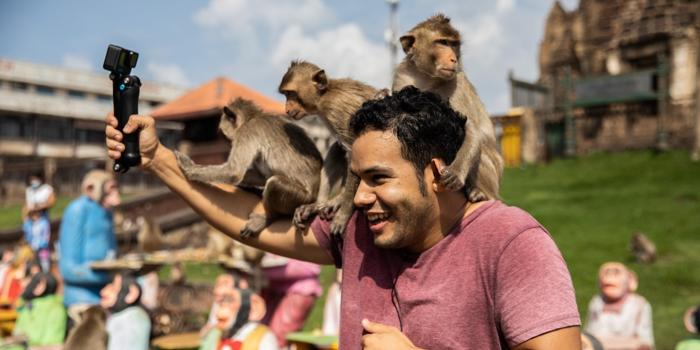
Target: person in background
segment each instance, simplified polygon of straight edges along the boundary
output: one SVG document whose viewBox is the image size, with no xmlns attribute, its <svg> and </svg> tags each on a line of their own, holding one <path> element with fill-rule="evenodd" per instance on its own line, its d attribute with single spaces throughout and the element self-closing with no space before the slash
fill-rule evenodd
<svg viewBox="0 0 700 350">
<path fill-rule="evenodd" d="M 25 191 L 25 204 L 23 212 L 25 215 L 31 211 L 38 211 L 49 220 L 49 210 L 55 203 L 55 195 L 53 187 L 45 182 L 41 173 L 37 173 L 27 176 L 27 187 Z"/>
<path fill-rule="evenodd" d="M 686 310 L 683 318 L 684 324 L 686 328 L 694 337 L 683 340 L 676 345 L 675 350 L 700 350 L 700 306 L 695 306 Z"/>
<path fill-rule="evenodd" d="M 594 297 L 589 304 L 587 321 L 585 331 L 591 334 L 599 340 L 605 349 L 625 349 L 638 350 L 654 348 L 654 341 L 652 325 L 652 308 L 645 298 L 635 292 L 638 286 L 637 275 L 620 262 L 606 262 L 599 269 L 599 283 L 600 293 Z"/>
<path fill-rule="evenodd" d="M 262 296 L 265 301 L 268 312 L 263 322 L 276 334 L 278 343 L 282 346 L 286 346 L 286 335 L 301 329 L 316 300 L 323 293 L 319 282 L 320 266 L 315 264 L 294 259 L 287 259 L 267 252 L 263 260 L 263 267 L 266 260 L 280 260 L 284 262 L 273 266 L 264 268 L 263 272 L 268 284 L 262 291 Z"/>
<path fill-rule="evenodd" d="M 59 252 L 59 267 L 64 283 L 64 302 L 68 310 L 68 314 L 72 321 L 76 323 L 80 320 L 80 312 L 92 305 L 98 304 L 100 300 L 100 290 L 111 280 L 108 273 L 93 271 L 89 266 L 93 262 L 116 257 L 117 243 L 113 228 L 113 222 L 111 210 L 120 203 L 120 195 L 117 183 L 113 178 L 112 174 L 102 170 L 92 170 L 85 175 L 81 185 L 82 195 L 70 203 L 65 210 L 61 224 L 58 246 Z"/>
<path fill-rule="evenodd" d="M 50 240 L 50 223 L 47 217 L 39 210 L 30 210 L 26 219 L 23 224 L 24 238 L 31 248 L 35 255 L 39 260 L 42 271 L 49 272 L 50 268 L 50 252 L 49 248 Z"/>
<path fill-rule="evenodd" d="M 39 272 L 32 277 L 21 296 L 22 301 L 17 310 L 18 316 L 12 336 L 16 338 L 25 337 L 29 346 L 59 345 L 63 343 L 66 332 L 66 311 L 61 296 L 56 295 L 57 281 L 52 274 L 44 272 Z"/>
<path fill-rule="evenodd" d="M 122 273 L 115 276 L 111 283 L 107 284 L 100 292 L 100 305 L 109 312 L 106 325 L 109 340 L 107 350 L 149 350 L 151 320 L 144 308 L 140 305 L 141 288 L 135 278 L 127 274 Z"/>
</svg>

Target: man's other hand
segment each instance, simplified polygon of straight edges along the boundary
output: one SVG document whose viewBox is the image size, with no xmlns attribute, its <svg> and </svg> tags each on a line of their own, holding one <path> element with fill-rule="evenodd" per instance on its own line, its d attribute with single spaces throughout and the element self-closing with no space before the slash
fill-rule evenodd
<svg viewBox="0 0 700 350">
<path fill-rule="evenodd" d="M 362 338 L 362 343 L 363 349 L 368 350 L 379 349 L 377 350 L 390 349 L 394 349 L 398 350 L 403 349 L 419 349 L 398 329 L 394 327 L 378 323 L 372 322 L 363 318 L 362 323 L 363 327 L 367 333 Z"/>
</svg>

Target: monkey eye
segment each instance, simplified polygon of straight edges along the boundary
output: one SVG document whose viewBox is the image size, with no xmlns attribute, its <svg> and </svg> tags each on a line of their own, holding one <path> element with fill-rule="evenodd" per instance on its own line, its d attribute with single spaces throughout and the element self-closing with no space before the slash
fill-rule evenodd
<svg viewBox="0 0 700 350">
<path fill-rule="evenodd" d="M 445 39 L 439 39 L 435 41 L 435 43 L 440 45 L 447 46 L 451 46 L 451 44 L 449 40 Z"/>
<path fill-rule="evenodd" d="M 284 94 L 287 99 L 294 99 L 298 96 L 297 95 L 295 91 L 288 91 L 290 90 L 286 91 L 285 90 Z"/>
</svg>

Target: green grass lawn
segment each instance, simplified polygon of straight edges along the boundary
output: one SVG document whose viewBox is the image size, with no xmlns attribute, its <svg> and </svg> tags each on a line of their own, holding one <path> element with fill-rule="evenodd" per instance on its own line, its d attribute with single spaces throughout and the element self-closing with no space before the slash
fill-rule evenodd
<svg viewBox="0 0 700 350">
<path fill-rule="evenodd" d="M 568 264 L 575 285 L 578 304 L 584 323 L 589 300 L 597 291 L 597 269 L 605 261 L 619 261 L 625 263 L 639 275 L 640 285 L 638 292 L 652 304 L 654 327 L 657 349 L 673 349 L 676 342 L 688 335 L 683 327 L 682 314 L 688 306 L 700 304 L 700 218 L 700 163 L 690 162 L 687 152 L 674 152 L 658 155 L 648 152 L 630 152 L 614 154 L 597 154 L 578 159 L 560 160 L 546 165 L 507 169 L 504 177 L 502 195 L 505 202 L 526 209 L 549 230 L 560 248 Z M 630 237 L 636 231 L 642 231 L 655 242 L 659 253 L 658 259 L 654 264 L 644 265 L 636 263 L 627 248 Z"/>
</svg>

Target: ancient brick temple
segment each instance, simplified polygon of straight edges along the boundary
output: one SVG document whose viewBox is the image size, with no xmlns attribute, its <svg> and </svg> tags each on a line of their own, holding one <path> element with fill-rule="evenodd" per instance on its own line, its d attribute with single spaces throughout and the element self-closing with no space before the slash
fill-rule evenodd
<svg viewBox="0 0 700 350">
<path fill-rule="evenodd" d="M 700 60 L 700 0 L 581 0 L 577 8 L 569 13 L 556 1 L 549 12 L 539 52 L 540 77 L 537 85 L 546 87 L 549 92 L 546 107 L 549 111 L 542 114 L 550 131 L 558 128 L 565 135 L 575 135 L 575 153 L 583 154 L 596 150 L 613 150 L 661 147 L 693 149 L 697 153 L 700 148 L 699 98 L 700 94 L 698 68 Z M 592 77 L 607 76 L 630 76 L 640 72 L 648 74 L 653 97 L 635 96 L 628 92 L 628 100 L 605 102 L 605 93 L 591 91 L 597 98 L 597 102 L 575 104 L 578 93 L 576 82 Z M 566 119 L 572 122 L 564 127 Z"/>
</svg>

